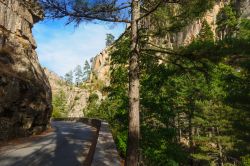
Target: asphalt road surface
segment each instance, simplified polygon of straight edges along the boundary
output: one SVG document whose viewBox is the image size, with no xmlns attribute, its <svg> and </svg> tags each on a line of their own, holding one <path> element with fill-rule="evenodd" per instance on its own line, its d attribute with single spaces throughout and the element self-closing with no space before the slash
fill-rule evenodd
<svg viewBox="0 0 250 166">
<path fill-rule="evenodd" d="M 82 123 L 78 122 L 71 122 L 57 121 L 52 123 L 52 125 L 55 130 L 45 135 L 26 143 L 15 145 L 9 146 L 3 150 L 0 151 L 0 166 L 79 166 L 83 163 L 91 145 L 92 140 L 96 129 L 92 127 Z"/>
</svg>

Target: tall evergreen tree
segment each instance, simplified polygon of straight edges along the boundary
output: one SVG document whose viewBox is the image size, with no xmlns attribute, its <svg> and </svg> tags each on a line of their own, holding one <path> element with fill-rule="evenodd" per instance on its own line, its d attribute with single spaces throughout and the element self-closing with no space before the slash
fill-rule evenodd
<svg viewBox="0 0 250 166">
<path fill-rule="evenodd" d="M 64 78 L 67 84 L 68 84 L 72 85 L 73 83 L 73 71 L 69 71 L 69 72 L 65 74 Z"/>
<path fill-rule="evenodd" d="M 198 35 L 197 39 L 203 41 L 214 41 L 215 34 L 213 33 L 210 26 L 206 20 L 203 20 L 202 25 L 202 27 Z"/>
<path fill-rule="evenodd" d="M 229 38 L 233 36 L 231 35 L 235 35 L 237 28 L 238 22 L 237 18 L 236 11 L 234 11 L 232 5 L 227 5 L 223 8 L 222 8 L 217 16 L 217 23 L 216 21 L 217 27 L 217 32 L 220 39 Z"/>
<path fill-rule="evenodd" d="M 89 62 L 86 60 L 84 64 L 83 71 L 83 79 L 84 81 L 88 80 L 91 72 L 91 68 Z"/>
<path fill-rule="evenodd" d="M 111 46 L 109 45 L 113 44 L 114 40 L 115 42 L 115 37 L 111 34 L 106 34 L 106 46 Z"/>
<path fill-rule="evenodd" d="M 75 82 L 77 86 L 82 82 L 83 78 L 83 74 L 82 67 L 79 65 L 78 64 L 74 70 L 75 78 Z"/>
</svg>

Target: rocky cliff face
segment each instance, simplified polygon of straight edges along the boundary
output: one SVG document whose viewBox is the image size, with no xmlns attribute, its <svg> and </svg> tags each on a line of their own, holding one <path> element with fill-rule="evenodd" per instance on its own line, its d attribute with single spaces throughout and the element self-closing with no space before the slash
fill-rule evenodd
<svg viewBox="0 0 250 166">
<path fill-rule="evenodd" d="M 238 10 L 242 16 L 243 18 L 247 18 L 250 19 L 250 0 L 237 0 L 236 2 L 236 6 Z"/>
<path fill-rule="evenodd" d="M 53 72 L 52 72 L 47 69 L 45 69 L 45 72 L 49 80 L 51 86 L 53 97 L 55 97 L 61 92 L 63 92 L 65 94 L 65 98 L 66 102 L 65 105 L 68 117 L 84 117 L 84 113 L 83 111 L 86 106 L 87 106 L 87 102 L 89 97 L 89 92 L 85 89 L 76 87 L 76 86 L 71 85 L 67 85 L 67 83 L 61 78 Z"/>
<path fill-rule="evenodd" d="M 93 58 L 92 63 L 91 69 L 90 80 L 91 80 L 95 79 L 103 82 L 106 86 L 109 85 L 110 71 L 110 58 L 109 54 L 111 50 L 111 47 L 108 47 L 106 48 Z"/>
<path fill-rule="evenodd" d="M 36 52 L 35 53 L 36 44 L 33 38 L 31 30 L 34 23 L 43 18 L 43 12 L 35 0 L 0 0 L 0 140 L 7 139 L 15 137 L 24 136 L 40 132 L 46 129 L 50 119 L 52 107 L 51 104 L 51 92 L 49 83 L 43 70 L 39 64 Z"/>
<path fill-rule="evenodd" d="M 196 20 L 185 27 L 179 32 L 175 33 L 170 33 L 168 34 L 164 37 L 152 39 L 155 44 L 166 48 L 170 48 L 173 49 L 180 46 L 187 45 L 193 41 L 198 35 L 202 27 L 202 24 L 203 20 L 206 20 L 210 26 L 214 34 L 216 34 L 216 30 L 217 26 L 216 23 L 218 14 L 223 7 L 231 2 L 230 0 L 217 0 L 215 4 L 212 9 L 208 10 L 205 14 L 203 18 Z M 109 84 L 109 80 L 110 74 L 109 70 L 110 68 L 110 58 L 109 56 L 110 48 L 108 47 L 105 49 L 93 59 L 92 66 L 92 73 L 90 79 L 91 81 L 95 78 L 98 80 L 103 81 L 108 84 Z M 241 13 L 242 17 L 246 18 L 250 18 L 250 0 L 236 0 L 235 2 L 239 12 Z M 153 28 L 151 24 L 150 23 L 150 19 L 146 18 L 146 19 L 142 21 L 143 26 L 149 29 Z"/>
<path fill-rule="evenodd" d="M 179 32 L 175 33 L 170 33 L 164 37 L 155 39 L 153 42 L 159 45 L 163 45 L 163 47 L 171 48 L 173 49 L 177 47 L 190 44 L 198 35 L 202 27 L 202 23 L 205 19 L 210 26 L 211 28 L 216 37 L 216 30 L 217 26 L 216 24 L 217 20 L 217 16 L 221 9 L 226 5 L 230 4 L 230 2 L 235 2 L 236 7 L 241 16 L 245 18 L 250 18 L 250 0 L 217 0 L 214 5 L 212 9 L 208 10 L 205 14 L 203 18 L 194 21 L 185 27 Z"/>
<path fill-rule="evenodd" d="M 153 41 L 159 45 L 164 45 L 163 47 L 171 48 L 173 49 L 177 47 L 190 44 L 198 35 L 202 27 L 202 24 L 203 20 L 206 20 L 210 26 L 212 31 L 216 34 L 216 29 L 217 25 L 216 24 L 217 16 L 221 8 L 223 8 L 227 3 L 228 5 L 229 1 L 219 0 L 215 3 L 215 4 L 212 9 L 208 10 L 205 14 L 203 18 L 196 20 L 182 29 L 180 32 L 174 33 L 170 33 L 165 36 L 166 37 L 160 38 L 158 38 Z"/>
</svg>

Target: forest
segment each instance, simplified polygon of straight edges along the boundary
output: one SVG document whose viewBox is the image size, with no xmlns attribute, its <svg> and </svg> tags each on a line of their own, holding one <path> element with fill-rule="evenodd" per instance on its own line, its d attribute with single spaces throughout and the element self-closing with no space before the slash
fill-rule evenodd
<svg viewBox="0 0 250 166">
<path fill-rule="evenodd" d="M 234 165 L 250 166 L 250 160 L 250 39 L 250 20 L 243 16 L 239 3 L 240 1 L 235 0 L 224 2 L 214 0 L 164 1 L 153 0 L 149 1 L 132 1 L 131 15 L 135 17 L 139 15 L 134 23 L 132 16 L 131 24 L 120 38 L 112 44 L 111 59 L 111 72 L 110 85 L 99 90 L 108 95 L 102 102 L 98 102 L 98 97 L 94 92 L 90 95 L 87 109 L 88 117 L 106 120 L 110 124 L 115 141 L 120 154 L 129 164 L 129 160 L 136 161 L 136 165 L 163 166 L 176 166 L 180 165 L 201 166 L 211 165 L 226 166 Z M 85 11 L 86 4 L 80 0 L 76 9 L 62 12 L 52 9 L 47 0 L 47 8 L 53 18 L 69 16 L 69 21 L 78 24 L 83 21 L 97 20 L 113 22 L 118 22 L 117 13 L 108 12 L 104 15 L 95 14 L 103 10 L 115 11 L 115 8 L 109 6 L 117 1 L 100 1 L 103 6 L 94 6 L 91 14 L 83 12 L 78 15 L 72 15 L 79 10 Z M 188 44 L 178 44 L 169 46 L 170 40 L 175 40 L 184 29 L 191 24 L 195 24 L 198 19 L 202 27 L 198 34 L 189 40 Z M 209 24 L 205 17 L 206 13 L 212 10 L 214 5 L 220 3 L 224 3 L 216 16 L 215 25 Z M 127 159 L 134 152 L 127 146 L 133 146 L 139 159 Z M 133 120 L 133 110 L 138 112 L 139 122 Z M 134 129 L 131 124 L 139 124 L 139 129 Z M 123 18 L 128 16 L 124 14 L 119 20 L 126 22 Z M 132 5 L 138 5 L 141 9 L 139 13 L 137 8 Z M 133 89 L 137 84 L 139 79 L 138 89 Z M 135 139 L 135 144 L 131 143 L 131 138 Z M 132 131 L 137 131 L 134 136 Z M 138 92 L 138 96 L 132 95 Z M 138 109 L 135 108 L 138 103 Z"/>
</svg>

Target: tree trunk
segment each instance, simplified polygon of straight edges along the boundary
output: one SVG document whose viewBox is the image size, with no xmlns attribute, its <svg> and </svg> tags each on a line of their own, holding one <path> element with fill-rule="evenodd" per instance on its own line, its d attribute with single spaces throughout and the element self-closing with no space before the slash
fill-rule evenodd
<svg viewBox="0 0 250 166">
<path fill-rule="evenodd" d="M 178 143 L 182 142 L 181 141 L 182 135 L 182 132 L 180 120 L 180 113 L 178 113 L 177 117 L 178 115 L 177 119 L 178 118 L 177 122 L 178 120 L 178 140 L 179 138 Z"/>
<path fill-rule="evenodd" d="M 132 39 L 131 48 L 131 55 L 129 61 L 129 120 L 128 139 L 128 143 L 126 161 L 125 165 L 128 166 L 137 166 L 139 162 L 139 143 L 140 129 L 139 108 L 139 58 L 138 37 L 138 19 L 140 16 L 140 6 L 139 0 L 133 0 L 132 3 L 132 8 L 131 29 L 131 35 Z"/>
<path fill-rule="evenodd" d="M 220 166 L 224 166 L 223 159 L 222 147 L 219 141 L 218 140 L 217 144 L 219 151 L 219 156 L 218 165 Z"/>
<path fill-rule="evenodd" d="M 194 135 L 192 122 L 193 118 L 193 110 L 190 110 L 188 122 L 188 126 L 189 142 L 189 153 L 192 154 L 194 153 L 194 144 L 193 135 Z M 194 164 L 193 158 L 190 158 L 190 166 L 193 166 Z"/>
<path fill-rule="evenodd" d="M 223 159 L 223 155 L 222 146 L 220 141 L 218 138 L 217 142 L 217 146 L 219 150 L 219 156 L 218 165 L 220 166 L 224 166 Z M 221 136 L 220 135 L 219 127 L 216 127 L 217 136 Z"/>
</svg>

